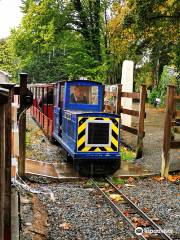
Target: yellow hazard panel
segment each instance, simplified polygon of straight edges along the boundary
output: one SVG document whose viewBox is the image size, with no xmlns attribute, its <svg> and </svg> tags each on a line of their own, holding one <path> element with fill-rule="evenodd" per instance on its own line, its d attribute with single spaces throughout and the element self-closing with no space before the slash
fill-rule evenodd
<svg viewBox="0 0 180 240">
<path fill-rule="evenodd" d="M 78 120 L 78 124 L 77 145 L 77 151 L 82 152 L 117 152 L 118 150 L 119 128 L 119 118 L 112 118 L 90 117 L 79 117 Z M 90 124 L 95 126 L 90 128 L 89 126 Z M 89 137 L 88 134 L 92 135 L 94 136 Z M 89 140 L 89 139 L 93 139 L 94 140 Z"/>
</svg>

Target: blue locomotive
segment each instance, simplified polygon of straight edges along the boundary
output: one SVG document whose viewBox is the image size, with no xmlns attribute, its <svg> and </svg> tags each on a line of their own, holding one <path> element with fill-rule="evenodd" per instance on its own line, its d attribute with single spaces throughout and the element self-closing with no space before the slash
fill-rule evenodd
<svg viewBox="0 0 180 240">
<path fill-rule="evenodd" d="M 95 175 L 93 176 L 108 175 L 114 173 L 120 166 L 121 159 L 120 154 L 120 120 L 118 115 L 103 112 L 104 102 L 104 87 L 101 83 L 85 80 L 75 80 L 71 81 L 65 81 L 57 82 L 54 86 L 54 95 L 53 112 L 52 123 L 53 123 L 51 136 L 58 141 L 68 154 L 68 158 L 72 158 L 74 167 L 81 175 L 90 176 Z"/>
</svg>

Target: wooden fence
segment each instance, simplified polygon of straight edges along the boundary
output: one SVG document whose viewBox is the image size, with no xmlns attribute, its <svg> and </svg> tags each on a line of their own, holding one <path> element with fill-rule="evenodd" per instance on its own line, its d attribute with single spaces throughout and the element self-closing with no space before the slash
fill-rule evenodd
<svg viewBox="0 0 180 240">
<path fill-rule="evenodd" d="M 180 129 L 178 129 L 178 126 L 180 126 L 180 111 L 178 111 L 176 106 L 178 101 L 180 101 L 180 95 L 179 97 L 176 93 L 176 88 L 174 85 L 170 85 L 168 86 L 167 95 L 166 112 L 165 116 L 164 129 L 163 145 L 162 156 L 161 175 L 161 176 L 166 177 L 168 177 L 169 171 L 169 155 L 170 149 L 176 149 L 180 148 L 180 141 L 175 140 L 174 137 L 174 132 L 179 133 L 180 133 Z"/>
<path fill-rule="evenodd" d="M 136 155 L 136 159 L 141 158 L 143 153 L 143 139 L 145 135 L 144 128 L 144 120 L 146 115 L 145 110 L 145 103 L 147 96 L 147 94 L 146 85 L 141 85 L 139 93 L 133 92 L 132 93 L 128 92 L 123 92 L 122 89 L 122 84 L 118 84 L 117 87 L 117 92 L 112 95 L 117 97 L 116 98 L 116 102 L 115 106 L 106 105 L 105 107 L 105 111 L 112 112 L 116 113 L 120 115 L 121 113 L 133 116 L 138 117 L 138 125 L 137 129 L 135 128 L 124 125 L 121 125 L 121 129 L 137 136 Z M 122 103 L 121 101 L 122 97 L 125 98 L 139 99 L 139 109 L 138 111 L 129 109 L 126 109 L 122 107 Z"/>
<path fill-rule="evenodd" d="M 133 116 L 138 117 L 138 129 L 124 125 L 121 125 L 122 130 L 126 131 L 132 134 L 137 135 L 136 155 L 136 159 L 141 158 L 143 153 L 143 139 L 145 135 L 144 128 L 144 120 L 146 115 L 145 110 L 145 103 L 147 96 L 147 94 L 146 85 L 141 85 L 140 89 L 140 93 L 132 92 L 133 93 L 127 92 L 122 92 L 122 84 L 118 84 L 117 87 L 116 109 L 116 113 L 118 114 L 122 114 L 121 113 Z M 126 98 L 139 99 L 139 111 L 135 110 L 127 109 L 123 108 L 121 102 L 122 97 Z"/>
<path fill-rule="evenodd" d="M 23 177 L 25 173 L 25 142 L 26 120 L 22 115 L 26 113 L 24 111 L 30 101 L 27 87 L 27 74 L 20 74 L 20 87 L 15 86 L 15 84 L 7 83 L 0 83 L 0 239 L 11 240 L 11 159 L 13 155 L 12 147 L 13 147 L 12 121 L 12 104 L 14 100 L 14 95 L 20 95 L 20 101 L 19 116 L 21 115 L 21 118 L 19 118 L 19 149 L 20 155 L 18 161 L 19 170 L 19 174 Z"/>
<path fill-rule="evenodd" d="M 1 239 L 5 239 L 10 240 L 11 238 L 11 105 L 13 93 L 14 84 L 2 83 L 0 85 L 1 90 L 0 97 L 0 132 L 0 165 L 1 163 L 0 171 L 1 181 L 0 185 L 1 189 L 1 198 L 0 213 L 1 211 L 0 231 Z"/>
<path fill-rule="evenodd" d="M 4 218 L 5 212 L 4 214 L 5 208 L 5 184 L 5 169 L 6 155 L 5 140 L 5 134 L 6 136 L 5 127 L 6 123 L 5 120 L 7 108 L 7 106 L 9 99 L 9 91 L 3 88 L 0 88 L 0 192 L 1 190 L 0 195 L 0 239 L 4 239 Z"/>
</svg>

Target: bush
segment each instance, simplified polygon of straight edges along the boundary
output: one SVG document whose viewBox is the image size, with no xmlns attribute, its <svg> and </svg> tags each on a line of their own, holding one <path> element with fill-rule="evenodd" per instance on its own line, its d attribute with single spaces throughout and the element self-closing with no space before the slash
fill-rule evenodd
<svg viewBox="0 0 180 240">
<path fill-rule="evenodd" d="M 163 70 L 158 86 L 151 91 L 149 98 L 149 103 L 154 105 L 156 98 L 160 98 L 161 102 L 161 105 L 164 105 L 167 92 L 167 88 L 168 84 L 174 84 L 177 88 L 177 93 L 179 93 L 180 91 L 180 82 L 178 76 L 179 76 L 177 71 L 174 67 L 164 66 Z"/>
<path fill-rule="evenodd" d="M 158 99 L 160 96 L 160 94 L 157 88 L 154 88 L 150 94 L 148 102 L 151 104 L 154 104 L 157 97 Z"/>
</svg>

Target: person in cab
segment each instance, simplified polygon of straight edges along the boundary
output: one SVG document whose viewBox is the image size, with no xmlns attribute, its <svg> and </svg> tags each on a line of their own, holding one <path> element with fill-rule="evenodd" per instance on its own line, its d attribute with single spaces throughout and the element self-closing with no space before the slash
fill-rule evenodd
<svg viewBox="0 0 180 240">
<path fill-rule="evenodd" d="M 83 88 L 80 86 L 74 86 L 73 93 L 71 95 L 71 103 L 80 103 L 87 104 L 88 102 L 86 97 L 83 92 Z"/>
</svg>

